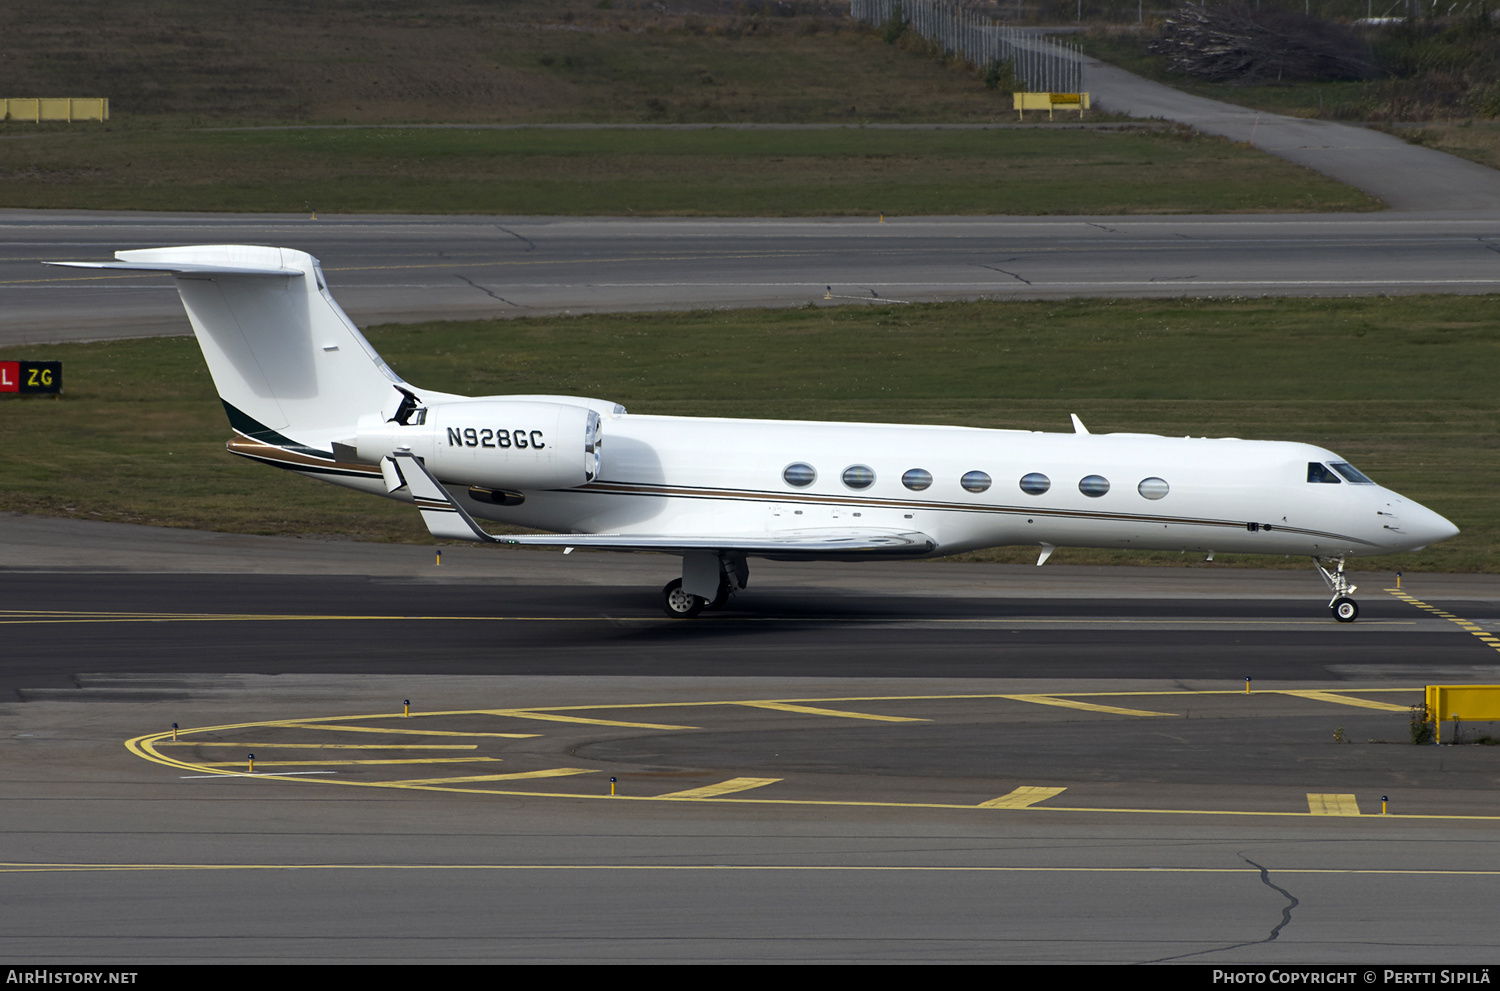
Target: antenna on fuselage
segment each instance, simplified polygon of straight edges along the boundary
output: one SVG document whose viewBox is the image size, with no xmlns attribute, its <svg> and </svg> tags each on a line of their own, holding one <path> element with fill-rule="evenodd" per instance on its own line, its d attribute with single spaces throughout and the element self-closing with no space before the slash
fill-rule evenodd
<svg viewBox="0 0 1500 991">
<path fill-rule="evenodd" d="M 1086 435 L 1090 433 L 1077 414 L 1069 414 L 1076 433 Z"/>
</svg>

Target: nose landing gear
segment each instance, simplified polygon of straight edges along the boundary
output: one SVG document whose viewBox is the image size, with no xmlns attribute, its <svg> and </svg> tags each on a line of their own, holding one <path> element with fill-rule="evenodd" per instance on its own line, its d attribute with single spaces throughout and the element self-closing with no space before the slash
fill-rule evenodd
<svg viewBox="0 0 1500 991">
<path fill-rule="evenodd" d="M 691 618 L 697 616 L 703 609 L 706 603 L 704 598 L 691 594 L 683 589 L 681 579 L 674 579 L 665 586 L 662 591 L 664 609 L 668 616 L 675 618 Z"/>
<path fill-rule="evenodd" d="M 744 556 L 709 554 L 684 555 L 684 577 L 670 582 L 662 589 L 662 605 L 667 615 L 673 618 L 684 619 L 695 617 L 705 610 L 711 611 L 724 608 L 733 592 L 746 588 L 748 580 L 748 569 Z M 689 592 L 685 584 L 692 584 L 698 592 Z M 697 593 L 705 593 L 710 589 L 715 590 L 711 596 Z"/>
<path fill-rule="evenodd" d="M 1357 590 L 1357 586 L 1352 585 L 1344 573 L 1344 559 L 1340 557 L 1331 560 L 1335 565 L 1335 570 L 1331 571 L 1324 565 L 1323 559 L 1315 556 L 1312 561 L 1332 593 L 1329 608 L 1334 619 L 1342 623 L 1353 623 L 1357 617 L 1360 609 L 1351 595 Z"/>
</svg>

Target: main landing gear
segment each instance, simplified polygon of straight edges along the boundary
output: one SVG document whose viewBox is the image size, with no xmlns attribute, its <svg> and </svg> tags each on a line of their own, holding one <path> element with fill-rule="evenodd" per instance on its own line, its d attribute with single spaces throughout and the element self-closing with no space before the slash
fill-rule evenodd
<svg viewBox="0 0 1500 991">
<path fill-rule="evenodd" d="M 684 578 L 671 580 L 662 590 L 662 605 L 667 615 L 673 618 L 686 619 L 695 617 L 705 610 L 716 610 L 722 608 L 736 591 L 745 587 L 748 579 L 748 567 L 743 557 L 721 558 L 716 554 L 684 554 Z M 697 594 L 712 590 L 712 595 Z"/>
<path fill-rule="evenodd" d="M 1323 559 L 1315 556 L 1313 560 L 1317 569 L 1332 593 L 1329 608 L 1334 619 L 1342 623 L 1353 623 L 1359 614 L 1358 606 L 1352 596 L 1358 587 L 1351 584 L 1344 572 L 1344 561 L 1342 557 L 1332 559 L 1336 570 L 1330 571 L 1324 564 Z"/>
</svg>

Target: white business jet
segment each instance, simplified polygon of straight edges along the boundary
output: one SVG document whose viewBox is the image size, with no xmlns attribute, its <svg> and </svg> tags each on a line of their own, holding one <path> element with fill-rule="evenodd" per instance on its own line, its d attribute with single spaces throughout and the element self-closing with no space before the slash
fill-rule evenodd
<svg viewBox="0 0 1500 991">
<path fill-rule="evenodd" d="M 612 401 L 557 395 L 459 396 L 414 387 L 393 372 L 331 297 L 316 258 L 298 250 L 255 246 L 217 245 L 119 251 L 114 262 L 52 264 L 171 273 L 234 431 L 229 451 L 267 464 L 416 505 L 434 537 L 517 545 L 679 554 L 683 570 L 661 593 L 667 615 L 683 619 L 720 606 L 747 583 L 750 556 L 780 560 L 862 560 L 935 557 L 1001 545 L 1039 545 L 1039 566 L 1057 546 L 1310 555 L 1333 595 L 1328 607 L 1340 623 L 1359 615 L 1344 559 L 1418 549 L 1459 532 L 1446 518 L 1377 484 L 1330 451 L 1302 443 L 1090 433 L 1074 415 L 1072 433 L 856 423 L 779 421 L 632 415 Z M 480 528 L 479 518 L 558 535 L 494 536 Z"/>
</svg>

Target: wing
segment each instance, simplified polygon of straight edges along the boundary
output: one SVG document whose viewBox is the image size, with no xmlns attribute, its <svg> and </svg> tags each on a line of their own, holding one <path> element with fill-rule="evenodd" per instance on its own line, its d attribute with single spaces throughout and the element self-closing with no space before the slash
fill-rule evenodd
<svg viewBox="0 0 1500 991">
<path fill-rule="evenodd" d="M 518 545 L 629 551 L 654 551 L 672 553 L 695 551 L 736 551 L 774 557 L 823 556 L 842 555 L 857 556 L 922 555 L 934 550 L 938 542 L 924 533 L 873 528 L 820 528 L 767 533 L 694 536 L 663 534 L 592 534 L 490 537 L 495 542 Z"/>
<path fill-rule="evenodd" d="M 673 553 L 696 551 L 734 551 L 772 557 L 873 556 L 911 556 L 927 554 L 935 549 L 938 541 L 921 532 L 862 527 L 820 528 L 770 533 L 704 535 L 640 534 L 596 534 L 497 536 L 484 532 L 415 456 L 405 451 L 381 462 L 390 491 L 407 484 L 427 526 L 434 537 L 511 545 Z"/>
</svg>

